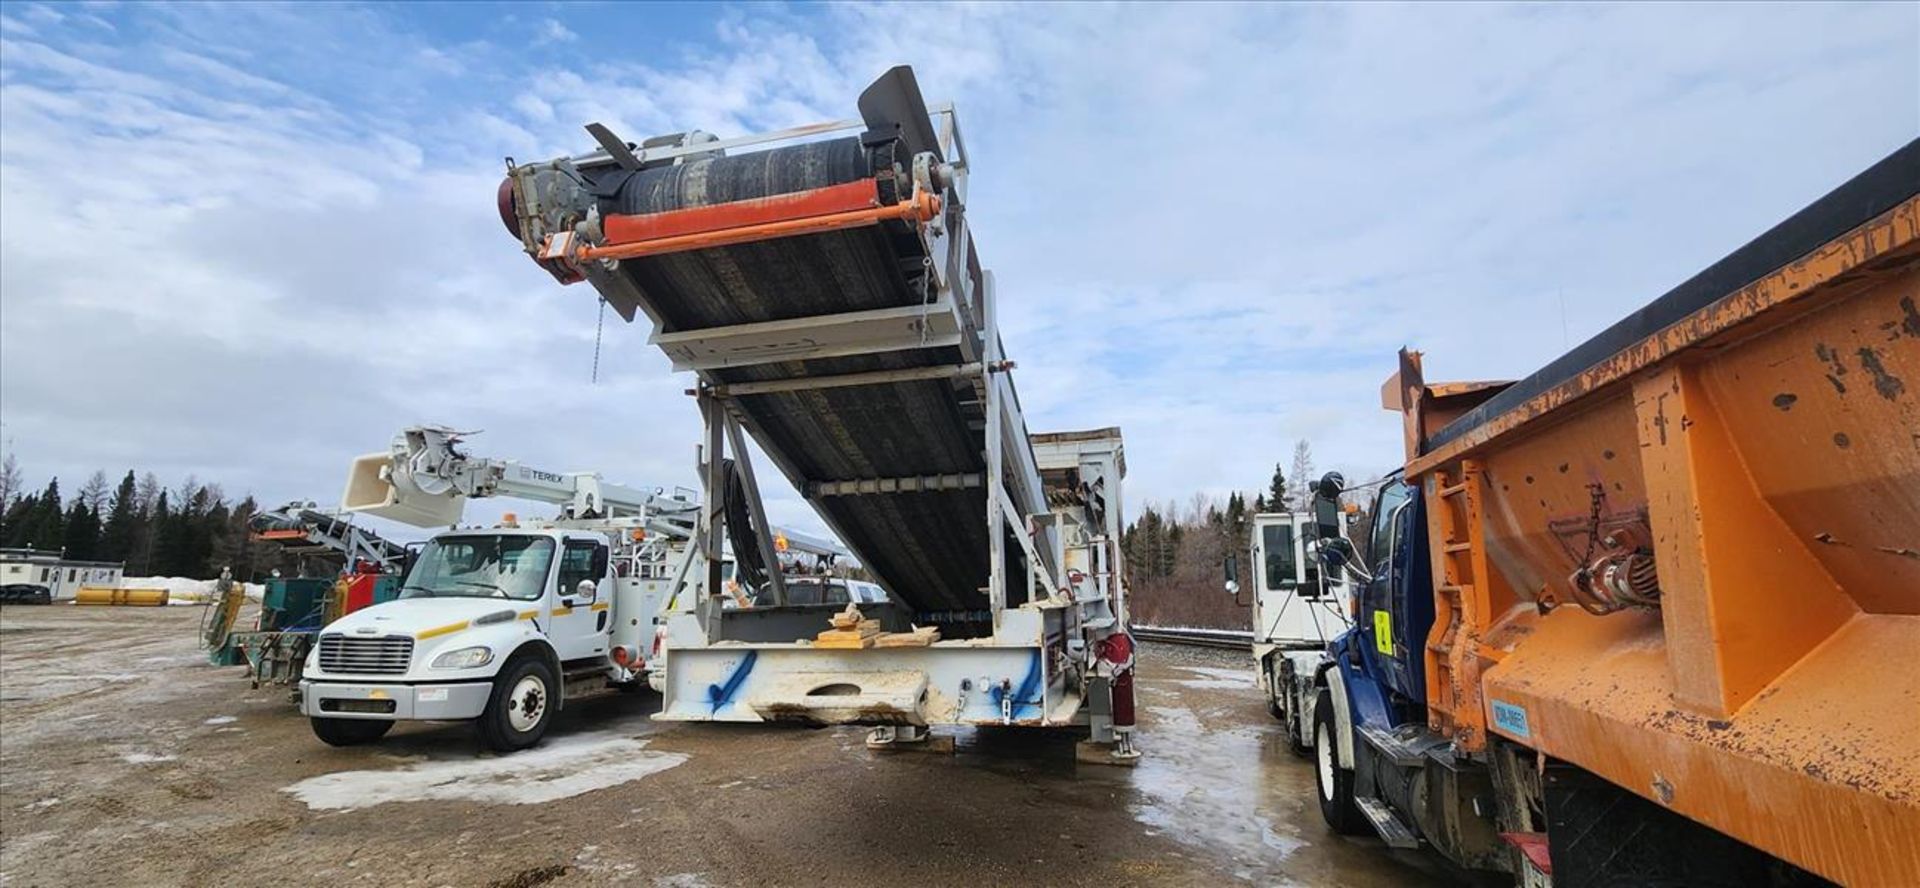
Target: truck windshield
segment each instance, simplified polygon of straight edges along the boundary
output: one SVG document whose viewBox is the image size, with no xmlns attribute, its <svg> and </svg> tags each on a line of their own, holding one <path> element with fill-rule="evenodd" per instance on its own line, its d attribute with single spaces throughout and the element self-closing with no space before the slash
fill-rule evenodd
<svg viewBox="0 0 1920 888">
<path fill-rule="evenodd" d="M 553 540 L 543 537 L 508 535 L 439 536 L 426 544 L 405 579 L 401 597 L 490 597 L 520 600 L 538 600 L 544 592 L 554 549 Z"/>
<path fill-rule="evenodd" d="M 1293 536 L 1293 527 L 1288 524 L 1271 524 L 1263 528 L 1262 545 L 1264 552 L 1264 568 L 1266 589 L 1279 590 L 1294 585 L 1296 581 L 1296 554 Z"/>
</svg>

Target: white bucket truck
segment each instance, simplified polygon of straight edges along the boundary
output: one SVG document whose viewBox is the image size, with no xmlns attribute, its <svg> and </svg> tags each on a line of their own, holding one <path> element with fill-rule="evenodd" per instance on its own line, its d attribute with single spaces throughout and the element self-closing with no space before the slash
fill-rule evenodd
<svg viewBox="0 0 1920 888">
<path fill-rule="evenodd" d="M 420 526 L 455 526 L 469 497 L 504 496 L 558 504 L 560 517 L 529 523 L 508 518 L 493 528 L 448 529 L 429 540 L 411 562 L 400 598 L 355 612 L 324 627 L 305 665 L 299 703 L 319 739 L 336 746 L 373 742 L 400 720 L 474 720 L 484 744 L 501 752 L 529 747 L 541 740 L 555 713 L 572 696 L 613 686 L 631 690 L 643 686 L 656 618 L 675 573 L 689 570 L 686 544 L 699 515 L 690 493 L 671 496 L 608 484 L 592 473 L 555 474 L 510 461 L 471 457 L 459 451 L 460 432 L 423 425 L 397 434 L 389 452 L 359 457 L 352 466 L 343 507 Z"/>
</svg>

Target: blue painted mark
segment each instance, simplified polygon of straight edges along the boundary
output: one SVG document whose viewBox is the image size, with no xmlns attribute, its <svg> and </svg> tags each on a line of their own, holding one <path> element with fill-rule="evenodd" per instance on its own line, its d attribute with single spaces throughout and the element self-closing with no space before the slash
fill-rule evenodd
<svg viewBox="0 0 1920 888">
<path fill-rule="evenodd" d="M 749 650 L 724 684 L 708 685 L 708 701 L 710 708 L 710 714 L 716 714 L 722 708 L 732 704 L 733 698 L 752 670 L 757 660 L 757 650 Z"/>
<path fill-rule="evenodd" d="M 1022 718 L 1022 713 L 1030 707 L 1037 709 L 1045 702 L 1040 686 L 1042 674 L 1040 650 L 1031 651 L 1028 672 L 1019 685 L 1013 692 L 1012 718 L 1017 719 Z M 1008 692 L 1000 685 L 996 684 L 991 687 L 989 694 L 994 709 L 997 714 Z"/>
<path fill-rule="evenodd" d="M 1530 727 L 1527 711 L 1522 707 L 1494 699 L 1491 704 L 1496 726 L 1516 739 L 1525 740 L 1530 738 Z"/>
</svg>

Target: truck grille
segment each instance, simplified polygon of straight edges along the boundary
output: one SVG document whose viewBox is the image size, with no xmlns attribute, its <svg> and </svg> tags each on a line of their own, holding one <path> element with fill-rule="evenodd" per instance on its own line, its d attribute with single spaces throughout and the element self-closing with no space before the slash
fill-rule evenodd
<svg viewBox="0 0 1920 888">
<path fill-rule="evenodd" d="M 350 637 L 339 634 L 322 634 L 319 643 L 319 664 L 323 672 L 355 674 L 404 674 L 407 670 L 413 653 L 414 639 L 407 636 L 390 636 L 367 638 Z"/>
</svg>

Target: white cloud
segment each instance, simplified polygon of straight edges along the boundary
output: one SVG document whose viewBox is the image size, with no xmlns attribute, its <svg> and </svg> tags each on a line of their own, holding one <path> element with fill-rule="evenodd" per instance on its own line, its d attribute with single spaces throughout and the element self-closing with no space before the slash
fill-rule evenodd
<svg viewBox="0 0 1920 888">
<path fill-rule="evenodd" d="M 537 42 L 544 43 L 554 43 L 573 42 L 579 39 L 578 35 L 556 19 L 548 18 L 539 23 Z"/>
<path fill-rule="evenodd" d="M 691 484 L 695 412 L 641 330 L 607 318 L 599 385 L 588 385 L 597 305 L 585 287 L 561 288 L 520 255 L 491 208 L 501 154 L 524 160 L 587 148 L 580 124 L 600 120 L 630 139 L 697 126 L 724 135 L 851 115 L 858 90 L 892 63 L 913 62 L 928 98 L 957 101 L 974 158 L 970 209 L 985 261 L 997 271 L 1021 397 L 1037 429 L 1121 424 L 1129 439 L 1132 503 L 1260 487 L 1297 437 L 1312 437 L 1319 463 L 1357 477 L 1399 461 L 1399 425 L 1376 401 L 1398 345 L 1424 347 L 1439 379 L 1523 376 L 1920 133 L 1920 21 L 1891 6 L 1135 7 L 830 7 L 825 21 L 761 7 L 725 14 L 710 44 L 654 47 L 627 57 L 521 58 L 487 42 L 435 43 L 364 11 L 322 20 L 289 8 L 250 7 L 223 17 L 171 6 L 145 12 L 160 44 L 135 51 L 9 28 L 0 50 L 0 422 L 31 476 L 134 466 L 175 479 L 191 471 L 270 498 L 331 499 L 349 456 L 380 448 L 395 427 L 420 420 L 488 429 L 474 449 L 562 470 L 597 469 L 628 483 Z M 261 33 L 310 37 L 273 60 L 253 56 Z M 777 520 L 817 528 L 791 491 L 778 490 Z"/>
</svg>

